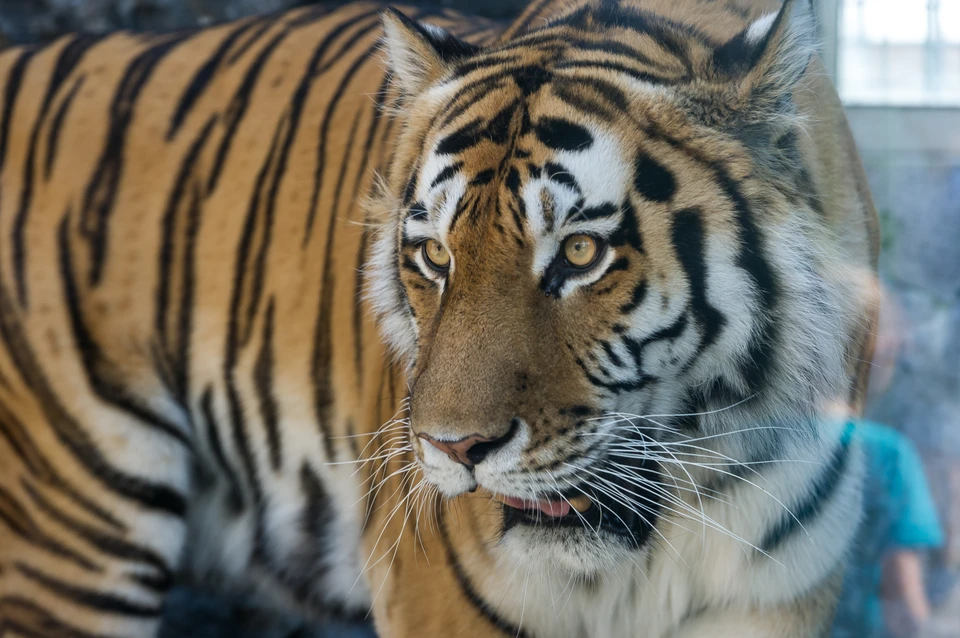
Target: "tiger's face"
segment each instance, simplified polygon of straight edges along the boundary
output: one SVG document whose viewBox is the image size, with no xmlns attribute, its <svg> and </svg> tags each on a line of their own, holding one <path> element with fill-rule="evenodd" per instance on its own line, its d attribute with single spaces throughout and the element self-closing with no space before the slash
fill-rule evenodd
<svg viewBox="0 0 960 638">
<path fill-rule="evenodd" d="M 504 545 L 555 552 L 555 562 L 584 573 L 602 569 L 620 553 L 643 549 L 664 510 L 676 511 L 698 478 L 676 468 L 682 442 L 727 426 L 690 417 L 691 413 L 731 409 L 770 388 L 789 368 L 772 353 L 780 329 L 771 318 L 785 307 L 781 277 L 752 215 L 751 158 L 743 146 L 695 121 L 669 91 L 638 72 L 584 73 L 581 50 L 542 42 L 478 51 L 413 22 L 387 17 L 388 40 L 401 38 L 397 76 L 422 77 L 403 103 L 404 127 L 381 205 L 394 212 L 374 251 L 374 296 L 386 334 L 410 368 L 410 444 L 426 479 L 451 498 L 480 488 L 502 504 Z M 764 214 L 775 221 L 788 204 L 772 190 L 764 199 Z M 667 85 L 685 69 L 666 60 L 655 71 Z M 429 60 L 432 50 L 443 64 L 437 71 L 404 59 L 404 53 Z M 843 368 L 828 346 L 821 369 Z"/>
</svg>

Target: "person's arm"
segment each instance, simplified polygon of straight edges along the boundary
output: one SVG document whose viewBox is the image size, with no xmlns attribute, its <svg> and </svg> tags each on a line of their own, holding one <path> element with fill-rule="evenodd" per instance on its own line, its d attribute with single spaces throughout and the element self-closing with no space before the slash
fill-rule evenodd
<svg viewBox="0 0 960 638">
<path fill-rule="evenodd" d="M 888 630 L 898 638 L 915 637 L 930 616 L 930 606 L 925 589 L 921 556 L 915 551 L 902 549 L 893 551 L 885 558 L 883 566 L 883 582 L 882 593 L 885 619 Z"/>
<path fill-rule="evenodd" d="M 891 497 L 900 502 L 898 515 L 891 528 L 890 549 L 883 561 L 883 586 L 882 590 L 884 614 L 889 631 L 898 638 L 917 636 L 931 614 L 924 582 L 922 553 L 940 545 L 943 537 L 933 500 L 919 455 L 909 439 L 901 435 L 897 438 L 897 473 L 899 481 Z"/>
</svg>

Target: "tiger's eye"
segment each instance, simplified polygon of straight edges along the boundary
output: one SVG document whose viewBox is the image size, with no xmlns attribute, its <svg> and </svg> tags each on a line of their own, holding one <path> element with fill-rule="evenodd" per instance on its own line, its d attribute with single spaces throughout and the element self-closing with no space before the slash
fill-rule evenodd
<svg viewBox="0 0 960 638">
<path fill-rule="evenodd" d="M 448 251 L 440 242 L 431 239 L 425 242 L 422 249 L 424 258 L 431 267 L 439 271 L 444 271 L 449 267 L 451 259 Z"/>
<path fill-rule="evenodd" d="M 564 246 L 564 254 L 568 263 L 577 268 L 585 268 L 593 264 L 597 257 L 599 251 L 596 240 L 590 236 L 584 235 L 575 235 L 566 239 Z"/>
</svg>

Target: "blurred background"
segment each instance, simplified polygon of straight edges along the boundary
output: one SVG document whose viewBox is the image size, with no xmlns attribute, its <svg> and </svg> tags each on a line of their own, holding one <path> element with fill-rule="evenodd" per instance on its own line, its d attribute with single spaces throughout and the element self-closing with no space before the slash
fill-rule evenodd
<svg viewBox="0 0 960 638">
<path fill-rule="evenodd" d="M 960 0 L 816 0 L 823 36 L 822 57 L 840 92 L 864 163 L 880 217 L 883 243 L 880 264 L 884 301 L 865 429 L 870 460 L 867 520 L 848 578 L 835 632 L 836 638 L 904 637 L 960 637 L 960 276 Z M 19 43 L 45 41 L 69 30 L 174 29 L 309 4 L 301 0 L 0 0 L 0 42 Z M 313 626 L 297 619 L 273 617 L 244 600 L 227 601 L 188 590 L 177 590 L 169 607 L 165 638 L 311 638 L 373 635 L 361 624 Z M 495 18 L 509 18 L 525 6 L 523 0 L 446 0 L 440 4 Z"/>
</svg>

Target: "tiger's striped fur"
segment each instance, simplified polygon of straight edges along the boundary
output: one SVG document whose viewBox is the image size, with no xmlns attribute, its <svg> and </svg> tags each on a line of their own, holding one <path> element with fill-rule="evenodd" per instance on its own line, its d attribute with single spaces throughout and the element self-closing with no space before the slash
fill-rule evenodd
<svg viewBox="0 0 960 638">
<path fill-rule="evenodd" d="M 0 636 L 116 637 L 153 635 L 174 574 L 246 587 L 303 612 L 374 614 L 382 636 L 824 636 L 859 505 L 857 449 L 842 421 L 862 394 L 872 326 L 876 234 L 873 207 L 838 103 L 815 58 L 811 11 L 804 0 L 706 3 L 657 0 L 538 0 L 510 27 L 414 8 L 398 14 L 371 2 L 311 8 L 199 30 L 161 35 L 68 36 L 48 46 L 0 51 Z M 588 234 L 601 250 L 589 270 L 571 271 L 560 250 L 571 233 Z M 446 272 L 429 266 L 423 245 L 439 241 L 452 258 Z M 583 514 L 563 505 L 587 499 Z"/>
</svg>

